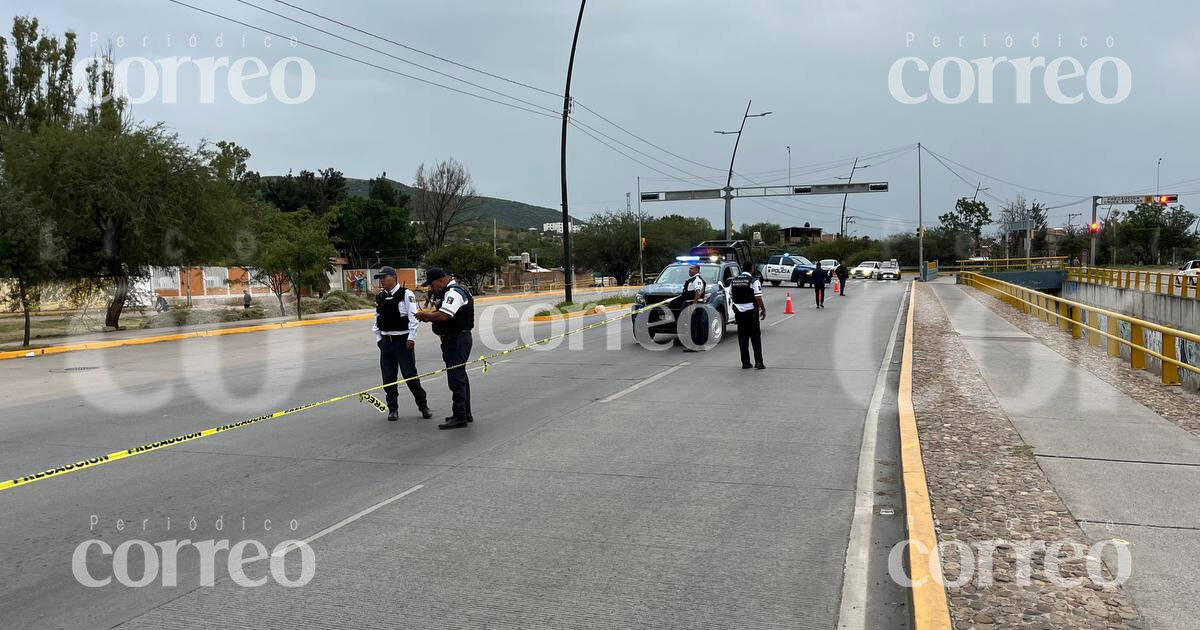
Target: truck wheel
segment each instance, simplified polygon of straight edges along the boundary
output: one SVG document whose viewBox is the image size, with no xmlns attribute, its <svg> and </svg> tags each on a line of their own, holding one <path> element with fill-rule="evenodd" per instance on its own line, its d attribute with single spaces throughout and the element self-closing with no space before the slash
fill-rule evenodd
<svg viewBox="0 0 1200 630">
<path fill-rule="evenodd" d="M 727 322 L 725 314 L 722 312 L 718 311 L 718 317 L 713 319 L 710 325 L 709 338 L 714 344 L 718 343 L 724 338 L 727 326 Z"/>
<path fill-rule="evenodd" d="M 781 282 L 777 280 L 773 280 L 769 283 L 774 287 L 776 287 L 780 286 Z"/>
</svg>

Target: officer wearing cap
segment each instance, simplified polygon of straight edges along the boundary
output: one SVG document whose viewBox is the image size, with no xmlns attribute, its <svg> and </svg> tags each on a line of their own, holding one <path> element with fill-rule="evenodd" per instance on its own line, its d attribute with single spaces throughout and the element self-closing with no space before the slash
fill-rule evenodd
<svg viewBox="0 0 1200 630">
<path fill-rule="evenodd" d="M 765 369 L 761 346 L 760 321 L 766 317 L 762 294 L 761 281 L 747 270 L 729 281 L 730 296 L 734 306 L 742 368 L 751 369 L 749 345 L 753 345 L 755 362 L 753 367 L 757 369 Z"/>
<path fill-rule="evenodd" d="M 690 318 L 691 339 L 695 348 L 689 347 L 685 348 L 685 352 L 694 352 L 698 349 L 702 349 L 707 340 L 707 320 L 704 305 L 704 296 L 706 289 L 706 283 L 700 273 L 700 268 L 699 264 L 694 263 L 689 266 L 689 278 L 684 282 L 682 298 L 684 308 L 695 305 Z"/>
<path fill-rule="evenodd" d="M 430 268 L 426 273 L 426 281 L 422 286 L 430 287 L 434 300 L 435 311 L 422 311 L 415 313 L 418 320 L 432 322 L 432 331 L 440 337 L 443 360 L 447 368 L 447 382 L 452 394 L 452 415 L 439 425 L 439 429 L 454 429 L 464 427 L 472 421 L 469 378 L 464 364 L 469 360 L 472 343 L 471 331 L 474 325 L 473 298 L 467 290 L 456 282 L 450 274 L 439 268 Z"/>
<path fill-rule="evenodd" d="M 416 375 L 415 352 L 415 339 L 418 329 L 416 300 L 413 292 L 399 285 L 395 269 L 385 265 L 373 277 L 380 280 L 381 290 L 376 297 L 376 317 L 372 328 L 380 354 L 380 364 L 383 382 L 387 384 L 385 394 L 389 421 L 398 421 L 398 403 L 397 370 L 404 377 L 412 395 L 423 418 L 428 419 L 433 416 L 427 405 L 427 395 Z"/>
</svg>

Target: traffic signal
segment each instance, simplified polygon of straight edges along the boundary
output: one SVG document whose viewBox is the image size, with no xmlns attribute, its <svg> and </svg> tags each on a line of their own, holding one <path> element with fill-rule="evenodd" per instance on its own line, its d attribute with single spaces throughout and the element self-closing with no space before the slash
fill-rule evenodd
<svg viewBox="0 0 1200 630">
<path fill-rule="evenodd" d="M 643 237 L 641 239 L 641 250 L 643 251 L 647 250 L 648 242 L 647 238 Z"/>
<path fill-rule="evenodd" d="M 1100 226 L 1099 222 L 1093 221 L 1088 226 L 1088 232 L 1091 234 L 1098 234 L 1100 231 Z"/>
<path fill-rule="evenodd" d="M 1173 203 L 1177 203 L 1178 199 L 1178 195 L 1173 194 L 1169 195 L 1157 195 L 1152 198 L 1152 204 L 1158 206 L 1166 206 Z"/>
</svg>

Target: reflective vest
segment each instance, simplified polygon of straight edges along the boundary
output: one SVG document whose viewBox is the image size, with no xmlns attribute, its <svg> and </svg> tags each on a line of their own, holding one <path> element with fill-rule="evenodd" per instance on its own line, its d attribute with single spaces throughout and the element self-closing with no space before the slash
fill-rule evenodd
<svg viewBox="0 0 1200 630">
<path fill-rule="evenodd" d="M 742 274 L 731 279 L 729 285 L 731 298 L 734 303 L 743 305 L 755 303 L 754 291 L 752 285 L 754 281 L 753 276 Z"/>
</svg>

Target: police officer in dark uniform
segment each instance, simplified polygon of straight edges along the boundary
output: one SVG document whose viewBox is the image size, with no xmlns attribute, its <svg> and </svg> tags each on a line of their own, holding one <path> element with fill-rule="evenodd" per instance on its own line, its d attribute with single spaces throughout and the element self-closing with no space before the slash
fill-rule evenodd
<svg viewBox="0 0 1200 630">
<path fill-rule="evenodd" d="M 748 345 L 753 344 L 755 362 L 753 367 L 757 369 L 765 369 L 761 346 L 760 321 L 766 317 L 762 294 L 761 282 L 747 270 L 729 281 L 730 295 L 734 307 L 742 369 L 751 369 L 750 357 Z"/>
<path fill-rule="evenodd" d="M 707 314 L 703 306 L 706 283 L 700 274 L 700 265 L 693 263 L 689 268 L 689 278 L 684 282 L 682 297 L 683 307 L 686 308 L 691 305 L 697 306 L 692 311 L 690 320 L 691 338 L 695 348 L 685 348 L 685 352 L 694 352 L 703 347 L 707 340 Z"/>
<path fill-rule="evenodd" d="M 452 415 L 439 425 L 438 429 L 454 429 L 464 427 L 473 421 L 471 406 L 469 381 L 466 369 L 462 364 L 469 360 L 472 346 L 471 331 L 474 325 L 473 298 L 467 289 L 461 286 L 446 272 L 439 268 L 429 268 L 424 285 L 430 287 L 434 298 L 435 311 L 429 312 L 423 311 L 415 313 L 418 320 L 432 322 L 433 332 L 440 337 L 443 360 L 447 368 L 447 382 L 452 394 Z"/>
<path fill-rule="evenodd" d="M 398 421 L 398 406 L 397 367 L 406 380 L 407 385 L 423 418 L 428 419 L 433 416 L 427 405 L 427 395 L 416 375 L 415 352 L 415 340 L 418 323 L 413 315 L 417 312 L 416 301 L 414 293 L 398 284 L 395 269 L 384 265 L 374 277 L 381 283 L 381 290 L 376 297 L 376 317 L 372 328 L 380 354 L 380 363 L 383 383 L 393 383 L 384 388 L 389 421 Z"/>
</svg>

